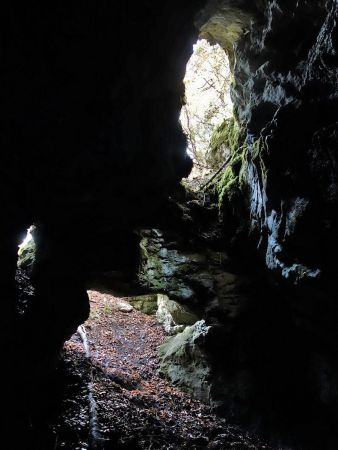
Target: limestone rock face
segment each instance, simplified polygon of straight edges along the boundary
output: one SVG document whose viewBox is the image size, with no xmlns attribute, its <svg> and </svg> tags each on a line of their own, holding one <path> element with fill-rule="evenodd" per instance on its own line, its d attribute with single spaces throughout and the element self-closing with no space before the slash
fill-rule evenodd
<svg viewBox="0 0 338 450">
<path fill-rule="evenodd" d="M 216 242 L 208 241 L 203 232 L 198 235 L 195 230 L 189 230 L 187 236 L 180 232 L 179 228 L 184 226 L 186 220 L 190 223 L 194 223 L 190 215 L 192 212 L 187 206 L 184 219 L 170 229 L 163 231 L 155 229 L 141 231 L 141 258 L 138 278 L 140 283 L 145 289 L 156 292 L 162 292 L 172 299 L 190 306 L 197 306 L 204 303 L 209 298 L 217 295 L 217 286 L 215 282 L 215 274 L 222 274 L 225 265 L 228 261 L 228 257 L 220 241 Z M 214 223 L 212 219 L 205 228 L 206 236 L 212 236 L 214 227 L 219 226 L 217 218 Z M 193 242 L 189 242 L 189 235 Z M 195 239 L 201 241 L 196 243 Z"/>
<path fill-rule="evenodd" d="M 128 303 L 132 305 L 132 307 L 139 311 L 143 312 L 145 314 L 151 315 L 156 313 L 158 306 L 158 298 L 157 294 L 152 294 L 148 295 L 143 295 L 131 297 L 127 297 L 126 299 Z"/>
<path fill-rule="evenodd" d="M 157 302 L 158 308 L 156 312 L 156 317 L 159 322 L 162 323 L 165 330 L 167 334 L 175 334 L 184 330 L 185 326 L 194 324 L 198 321 L 198 317 L 193 313 L 189 311 L 187 307 L 174 301 L 169 299 L 166 295 L 159 294 Z"/>
<path fill-rule="evenodd" d="M 170 297 L 182 300 L 191 300 L 194 294 L 193 290 L 183 281 L 184 275 L 194 270 L 194 266 L 197 267 L 200 260 L 201 256 L 196 254 L 179 252 L 175 247 L 175 242 L 169 243 L 169 248 L 164 244 L 165 239 L 162 232 L 158 230 L 146 230 L 142 232 L 142 239 L 140 244 L 142 251 L 139 277 L 140 283 L 151 290 L 167 292 Z"/>
<path fill-rule="evenodd" d="M 337 126 L 338 106 L 336 82 L 337 72 L 337 37 L 336 18 L 338 13 L 336 1 L 324 0 L 310 3 L 304 0 L 295 2 L 274 0 L 254 2 L 222 0 L 209 2 L 200 17 L 200 26 L 225 48 L 235 39 L 232 96 L 236 115 L 246 134 L 246 150 L 242 173 L 246 185 L 247 219 L 267 267 L 293 283 L 312 282 L 333 274 L 338 246 L 337 233 L 338 182 L 337 167 Z M 236 25 L 237 33 L 230 33 Z"/>
<path fill-rule="evenodd" d="M 249 312 L 252 305 L 254 303 L 252 299 L 253 296 L 251 291 L 252 287 L 252 280 L 246 279 L 243 275 L 241 276 L 226 272 L 218 274 L 214 277 L 215 291 L 217 294 L 208 305 L 206 309 L 208 316 L 214 317 L 220 320 L 227 318 L 228 319 L 236 319 Z"/>
<path fill-rule="evenodd" d="M 255 264 L 263 264 L 270 272 L 270 281 L 253 302 L 248 298 L 231 302 L 214 301 L 210 308 L 219 319 L 223 310 L 222 326 L 214 328 L 214 346 L 222 339 L 228 343 L 226 351 L 228 365 L 220 363 L 220 373 L 226 374 L 226 381 L 219 383 L 227 389 L 228 410 L 239 411 L 243 404 L 261 403 L 248 386 L 255 387 L 261 398 L 279 398 L 277 415 L 289 409 L 286 405 L 294 399 L 294 414 L 311 416 L 309 403 L 318 413 L 307 420 L 314 424 L 322 414 L 338 418 L 336 384 L 337 355 L 331 344 L 337 340 L 337 284 L 336 280 L 338 245 L 338 186 L 337 119 L 338 115 L 337 74 L 338 60 L 337 1 L 323 0 L 314 2 L 281 0 L 245 1 L 220 0 L 208 2 L 200 17 L 202 29 L 227 49 L 231 39 L 236 41 L 233 50 L 233 76 L 232 96 L 236 118 L 244 134 L 240 173 L 243 192 L 237 203 L 224 204 L 224 226 L 229 228 L 234 223 L 232 236 L 238 261 L 252 272 Z M 236 33 L 230 33 L 236 24 L 235 11 L 240 10 Z M 329 448 L 329 444 L 321 442 L 316 446 Z M 259 259 L 249 259 L 255 252 Z M 273 403 L 268 401 L 272 415 Z M 224 18 L 222 11 L 231 12 Z M 261 353 L 259 358 L 249 356 Z"/>
<path fill-rule="evenodd" d="M 203 341 L 208 332 L 209 328 L 204 321 L 198 321 L 193 325 L 187 327 L 180 333 L 168 338 L 165 343 L 161 345 L 159 350 L 160 356 L 160 372 L 169 378 L 174 384 L 190 391 L 199 398 L 205 401 L 209 401 L 209 387 L 208 378 L 210 371 L 203 348 Z"/>
<path fill-rule="evenodd" d="M 146 230 L 141 232 L 141 260 L 139 276 L 143 287 L 155 291 L 159 289 L 163 294 L 157 294 L 158 308 L 156 315 L 168 334 L 172 335 L 160 349 L 161 371 L 177 384 L 187 389 L 195 396 L 228 413 L 240 399 L 237 371 L 242 373 L 243 380 L 247 380 L 245 401 L 251 401 L 256 389 L 253 380 L 256 375 L 255 370 L 249 364 L 243 368 L 244 362 L 263 344 L 260 329 L 265 327 L 266 315 L 260 311 L 266 302 L 271 302 L 267 288 L 266 298 L 262 297 L 262 289 L 256 280 L 240 271 L 236 273 L 229 271 L 236 266 L 224 249 L 222 242 L 223 235 L 218 235 L 217 228 L 223 225 L 213 216 L 212 198 L 200 200 L 196 198 L 186 203 L 184 207 L 184 212 L 178 221 L 163 230 Z M 206 211 L 204 221 L 195 220 L 197 212 L 203 204 Z M 196 339 L 195 329 L 203 331 L 203 339 Z M 183 293 L 189 290 L 194 294 L 187 298 Z M 175 291 L 174 301 L 168 298 Z M 229 376 L 228 371 L 235 373 Z"/>
<path fill-rule="evenodd" d="M 133 306 L 128 303 L 124 301 L 119 301 L 116 306 L 118 310 L 122 312 L 129 313 L 133 311 Z"/>
</svg>

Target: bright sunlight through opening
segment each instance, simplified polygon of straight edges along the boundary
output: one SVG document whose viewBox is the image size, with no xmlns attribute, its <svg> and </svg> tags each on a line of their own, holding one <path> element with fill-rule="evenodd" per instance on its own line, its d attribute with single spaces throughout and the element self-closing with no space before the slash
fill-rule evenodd
<svg viewBox="0 0 338 450">
<path fill-rule="evenodd" d="M 186 74 L 184 79 L 186 104 L 182 107 L 180 119 L 183 130 L 187 137 L 188 143 L 187 151 L 194 161 L 194 168 L 189 178 L 203 178 L 212 172 L 217 166 L 217 162 L 213 160 L 210 150 L 210 144 L 214 130 L 226 119 L 232 116 L 232 104 L 230 96 L 230 80 L 231 76 L 227 54 L 219 45 L 211 45 L 204 39 L 200 39 L 194 46 L 193 53 L 187 65 Z"/>
</svg>

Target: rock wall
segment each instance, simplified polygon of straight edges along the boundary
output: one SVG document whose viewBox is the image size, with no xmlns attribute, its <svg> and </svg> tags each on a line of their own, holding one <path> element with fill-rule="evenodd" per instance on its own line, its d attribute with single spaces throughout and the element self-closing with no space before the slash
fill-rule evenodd
<svg viewBox="0 0 338 450">
<path fill-rule="evenodd" d="M 295 282 L 333 274 L 337 249 L 337 160 L 336 143 L 337 97 L 336 83 L 337 69 L 336 46 L 337 32 L 336 28 L 337 4 L 333 1 L 322 1 L 311 4 L 306 1 L 291 2 L 285 1 L 248 2 L 219 1 L 210 3 L 200 18 L 201 29 L 209 34 L 226 48 L 233 44 L 232 51 L 234 55 L 234 81 L 232 92 L 236 116 L 247 134 L 247 148 L 244 177 L 247 187 L 251 227 L 268 268 Z M 260 138 L 260 148 L 258 156 L 253 144 Z M 236 24 L 238 33 L 232 33 Z"/>
<path fill-rule="evenodd" d="M 229 227 L 236 241 L 235 252 L 238 259 L 251 263 L 265 265 L 272 290 L 262 296 L 261 316 L 256 316 L 257 324 L 265 335 L 251 334 L 253 326 L 242 320 L 235 339 L 247 356 L 251 353 L 251 361 L 245 357 L 248 371 L 240 369 L 239 359 L 231 362 L 233 378 L 238 384 L 237 392 L 243 391 L 242 399 L 238 395 L 235 403 L 245 408 L 249 399 L 247 387 L 254 383 L 258 389 L 264 378 L 266 395 L 261 391 L 262 405 L 269 395 L 271 418 L 274 410 L 285 411 L 294 407 L 302 417 L 302 404 L 313 410 L 311 423 L 325 423 L 327 427 L 337 414 L 336 376 L 337 358 L 335 347 L 337 340 L 336 325 L 338 317 L 336 277 L 338 236 L 337 231 L 338 210 L 337 183 L 337 25 L 338 8 L 336 1 L 324 0 L 316 2 L 271 0 L 259 2 L 222 0 L 209 2 L 198 18 L 198 23 L 203 32 L 221 44 L 232 55 L 234 80 L 232 94 L 236 118 L 245 136 L 240 157 L 241 198 L 237 204 L 224 197 L 225 228 Z M 251 337 L 251 344 L 243 344 L 243 338 L 247 332 Z M 224 366 L 229 382 L 228 387 L 232 386 L 230 371 Z M 329 444 L 325 441 L 312 445 L 326 448 Z M 253 254 L 259 255 L 259 261 L 251 258 Z M 257 355 L 261 351 L 264 356 L 260 361 Z M 267 366 L 265 358 L 271 358 Z"/>
</svg>

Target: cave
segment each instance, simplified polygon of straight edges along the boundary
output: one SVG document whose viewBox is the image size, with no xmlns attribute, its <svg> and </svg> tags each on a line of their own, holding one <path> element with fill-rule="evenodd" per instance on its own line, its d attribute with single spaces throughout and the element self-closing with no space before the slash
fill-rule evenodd
<svg viewBox="0 0 338 450">
<path fill-rule="evenodd" d="M 3 399 L 3 439 L 10 437 L 10 447 L 45 450 L 63 448 L 286 448 L 294 450 L 330 450 L 338 447 L 337 271 L 338 231 L 337 124 L 338 99 L 337 86 L 337 1 L 275 0 L 199 0 L 123 2 L 87 2 L 80 5 L 5 5 L 2 12 L 1 131 L 1 176 L 2 214 L 0 240 L 1 256 Z M 83 332 L 83 325 L 95 308 L 89 298 L 93 291 L 139 304 L 150 296 L 157 314 L 170 306 L 172 315 L 163 319 L 168 345 L 159 349 L 160 369 L 169 382 L 209 408 L 217 425 L 209 435 L 192 435 L 184 440 L 161 441 L 152 430 L 132 428 L 132 441 L 122 441 L 117 428 L 107 430 L 109 439 L 97 440 L 95 416 L 89 426 L 88 442 L 58 442 L 58 431 L 50 440 L 48 418 L 59 408 L 58 395 L 86 378 L 81 372 L 60 381 L 66 342 Z M 209 148 L 218 162 L 197 190 L 185 182 L 194 167 L 179 119 L 185 100 L 184 76 L 198 38 L 223 49 L 229 61 L 232 114 L 221 121 L 213 131 Z M 17 250 L 32 223 L 34 243 L 22 259 Z M 101 403 L 95 400 L 95 382 L 89 381 L 88 405 L 99 413 Z M 91 367 L 91 377 L 104 376 L 103 367 Z M 167 418 L 164 428 L 176 425 Z M 126 393 L 115 379 L 118 392 Z"/>
</svg>

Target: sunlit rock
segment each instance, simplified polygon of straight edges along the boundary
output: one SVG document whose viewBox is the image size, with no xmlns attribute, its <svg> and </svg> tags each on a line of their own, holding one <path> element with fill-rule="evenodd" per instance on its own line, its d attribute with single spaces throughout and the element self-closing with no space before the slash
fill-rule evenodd
<svg viewBox="0 0 338 450">
<path fill-rule="evenodd" d="M 210 328 L 206 325 L 204 321 L 197 321 L 194 325 L 186 327 L 182 332 L 172 337 L 168 337 L 165 343 L 160 346 L 160 372 L 169 378 L 176 385 L 193 392 L 195 396 L 203 400 L 208 401 L 210 387 L 208 382 L 208 378 L 210 371 L 203 348 L 203 342 Z"/>
<path fill-rule="evenodd" d="M 158 306 L 156 313 L 156 317 L 158 321 L 162 324 L 167 334 L 176 334 L 182 331 L 188 325 L 192 325 L 198 321 L 198 317 L 193 313 L 189 311 L 188 307 L 179 303 L 169 299 L 166 295 L 159 294 L 157 302 Z"/>
</svg>

